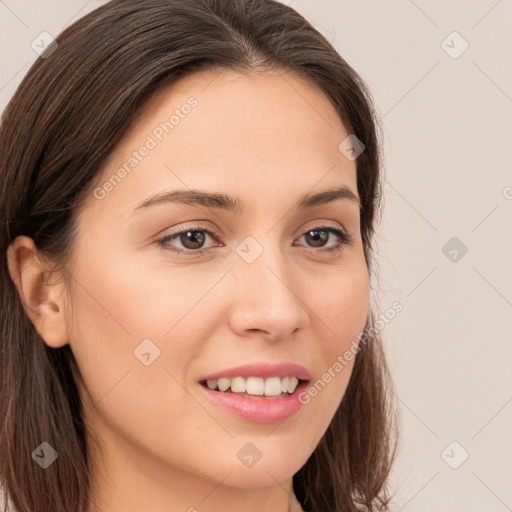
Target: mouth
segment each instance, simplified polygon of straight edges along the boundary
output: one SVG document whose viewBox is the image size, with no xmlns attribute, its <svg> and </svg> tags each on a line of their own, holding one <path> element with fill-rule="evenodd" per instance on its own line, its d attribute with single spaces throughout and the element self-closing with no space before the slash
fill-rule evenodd
<svg viewBox="0 0 512 512">
<path fill-rule="evenodd" d="M 213 405 L 221 411 L 230 413 L 246 421 L 257 423 L 274 423 L 283 421 L 297 414 L 305 404 L 301 400 L 303 392 L 307 389 L 311 376 L 310 372 L 303 366 L 289 362 L 270 363 L 266 361 L 260 361 L 215 372 L 201 377 L 198 382 L 198 387 L 201 395 L 209 405 Z"/>
<path fill-rule="evenodd" d="M 241 397 L 246 397 L 264 399 L 282 399 L 294 394 L 299 387 L 302 389 L 304 384 L 310 381 L 291 376 L 262 378 L 263 377 L 243 377 L 239 376 L 232 378 L 206 379 L 199 382 L 203 387 L 215 392 L 230 394 L 235 394 Z"/>
<path fill-rule="evenodd" d="M 198 388 L 207 405 L 212 405 L 220 411 L 226 412 L 238 418 L 252 423 L 269 424 L 281 423 L 297 415 L 301 411 L 305 404 L 301 399 L 302 394 L 307 390 L 310 381 L 292 376 L 288 377 L 270 377 L 266 378 L 256 377 L 239 377 L 212 379 L 204 379 L 199 382 Z"/>
</svg>

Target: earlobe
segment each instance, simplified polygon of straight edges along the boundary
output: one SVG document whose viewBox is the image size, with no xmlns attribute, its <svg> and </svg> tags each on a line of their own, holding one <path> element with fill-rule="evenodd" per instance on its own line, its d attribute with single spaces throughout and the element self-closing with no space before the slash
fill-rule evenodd
<svg viewBox="0 0 512 512">
<path fill-rule="evenodd" d="M 29 317 L 36 329 L 47 345 L 53 348 L 60 348 L 69 342 L 65 315 L 64 300 L 64 282 L 52 284 L 48 282 L 49 270 L 38 255 L 37 249 L 32 239 L 26 236 L 19 236 L 12 243 L 7 250 L 8 269 L 24 307 Z"/>
</svg>

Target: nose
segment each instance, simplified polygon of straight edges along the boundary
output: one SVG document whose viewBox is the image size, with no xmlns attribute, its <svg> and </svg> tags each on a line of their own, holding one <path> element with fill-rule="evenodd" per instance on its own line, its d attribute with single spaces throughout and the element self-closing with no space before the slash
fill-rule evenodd
<svg viewBox="0 0 512 512">
<path fill-rule="evenodd" d="M 270 341 L 275 341 L 288 338 L 296 331 L 305 328 L 308 324 L 310 317 L 306 303 L 308 299 L 304 296 L 304 290 L 300 288 L 300 281 L 294 273 L 293 266 L 288 263 L 278 247 L 264 249 L 262 253 L 251 263 L 240 258 L 232 272 L 232 278 L 237 287 L 232 296 L 229 321 L 232 330 L 240 336 L 246 336 L 250 333 L 257 333 Z"/>
</svg>

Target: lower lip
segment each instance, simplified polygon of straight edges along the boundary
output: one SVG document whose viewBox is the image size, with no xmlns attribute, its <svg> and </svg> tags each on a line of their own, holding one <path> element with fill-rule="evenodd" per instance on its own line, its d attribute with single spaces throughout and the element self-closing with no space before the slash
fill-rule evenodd
<svg viewBox="0 0 512 512">
<path fill-rule="evenodd" d="M 208 399 L 217 405 L 246 420 L 257 423 L 274 423 L 281 422 L 297 413 L 303 405 L 299 399 L 300 393 L 307 388 L 309 382 L 305 381 L 299 384 L 293 394 L 287 396 L 282 398 L 268 398 L 257 396 L 242 396 L 235 393 L 215 391 L 208 388 L 200 384 L 198 384 Z"/>
</svg>

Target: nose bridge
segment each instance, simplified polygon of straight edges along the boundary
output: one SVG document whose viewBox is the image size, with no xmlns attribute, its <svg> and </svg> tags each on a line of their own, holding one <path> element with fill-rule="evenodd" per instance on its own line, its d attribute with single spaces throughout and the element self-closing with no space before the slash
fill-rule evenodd
<svg viewBox="0 0 512 512">
<path fill-rule="evenodd" d="M 240 259 L 235 264 L 234 275 L 237 285 L 237 303 L 233 320 L 236 326 L 241 329 L 264 330 L 276 336 L 284 337 L 299 327 L 304 326 L 308 316 L 303 302 L 298 295 L 295 284 L 297 283 L 292 274 L 292 267 L 286 260 L 286 256 L 273 236 L 268 234 L 259 236 L 259 241 L 250 236 L 241 242 L 236 250 Z"/>
</svg>

